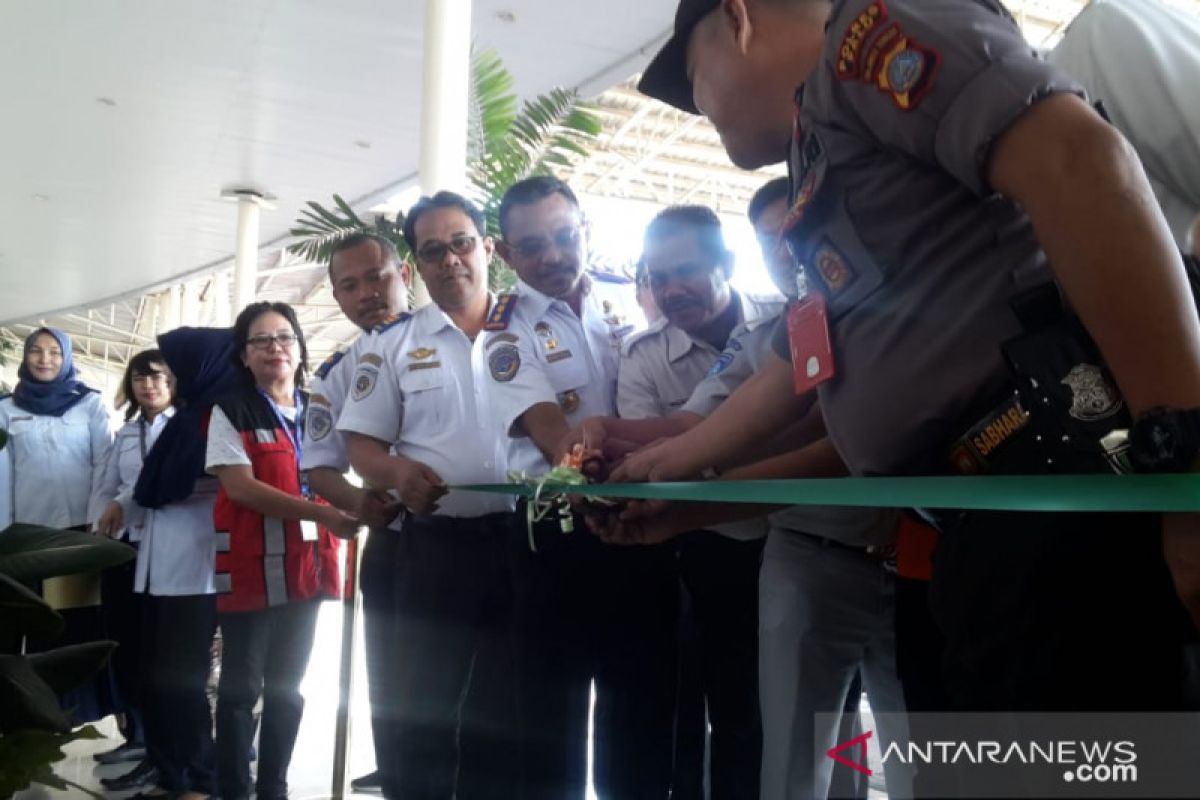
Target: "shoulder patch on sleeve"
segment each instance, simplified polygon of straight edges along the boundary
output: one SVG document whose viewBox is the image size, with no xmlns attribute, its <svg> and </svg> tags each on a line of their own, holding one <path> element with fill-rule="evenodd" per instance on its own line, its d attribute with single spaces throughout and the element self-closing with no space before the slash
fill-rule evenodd
<svg viewBox="0 0 1200 800">
<path fill-rule="evenodd" d="M 314 374 L 316 378 L 323 379 L 327 377 L 329 373 L 345 356 L 347 351 L 337 351 L 328 357 L 318 368 Z"/>
<path fill-rule="evenodd" d="M 894 23 L 879 35 L 872 43 L 863 57 L 859 76 L 863 82 L 875 86 L 880 92 L 890 95 L 897 108 L 903 111 L 913 111 L 933 88 L 934 81 L 941 64 L 942 55 L 938 50 L 921 45 Z"/>
<path fill-rule="evenodd" d="M 501 331 L 506 330 L 515 310 L 517 295 L 513 294 L 503 294 L 497 297 L 496 302 L 488 316 L 484 329 L 488 331 Z"/>
<path fill-rule="evenodd" d="M 372 333 L 380 334 L 395 327 L 400 324 L 405 322 L 412 318 L 412 314 L 406 312 L 390 316 L 373 328 Z"/>
<path fill-rule="evenodd" d="M 836 61 L 836 76 L 842 80 L 849 80 L 862 74 L 863 49 L 868 40 L 877 32 L 888 18 L 888 12 L 884 0 L 876 0 L 865 8 L 854 18 L 844 34 L 837 52 Z"/>
</svg>

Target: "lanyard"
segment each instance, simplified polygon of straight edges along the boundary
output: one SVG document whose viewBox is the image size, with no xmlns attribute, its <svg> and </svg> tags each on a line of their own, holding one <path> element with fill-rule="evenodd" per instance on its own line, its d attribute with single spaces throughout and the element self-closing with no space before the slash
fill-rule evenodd
<svg viewBox="0 0 1200 800">
<path fill-rule="evenodd" d="M 146 441 L 146 421 L 144 415 L 139 418 L 139 440 L 141 457 L 143 462 L 145 461 L 148 451 Z"/>
<path fill-rule="evenodd" d="M 299 389 L 294 390 L 294 404 L 295 416 L 294 420 L 288 420 L 276 402 L 262 389 L 258 388 L 259 393 L 267 402 L 284 431 L 292 445 L 296 462 L 297 472 L 300 477 L 302 494 L 306 497 L 310 497 L 310 491 L 308 485 L 301 472 L 302 456 L 303 422 L 303 412 L 302 397 Z"/>
</svg>

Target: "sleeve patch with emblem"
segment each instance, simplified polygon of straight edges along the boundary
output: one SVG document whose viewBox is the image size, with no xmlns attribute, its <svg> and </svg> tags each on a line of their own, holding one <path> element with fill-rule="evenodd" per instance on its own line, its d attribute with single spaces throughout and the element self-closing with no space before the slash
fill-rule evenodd
<svg viewBox="0 0 1200 800">
<path fill-rule="evenodd" d="M 862 68 L 862 50 L 868 39 L 888 18 L 888 12 L 884 0 L 876 0 L 859 13 L 850 25 L 842 40 L 837 53 L 836 70 L 837 77 L 842 80 L 850 80 L 860 75 Z"/>
<path fill-rule="evenodd" d="M 363 358 L 356 369 L 352 385 L 352 399 L 358 401 L 366 398 L 374 391 L 379 375 L 379 366 Z"/>
<path fill-rule="evenodd" d="M 733 353 L 729 352 L 723 352 L 713 364 L 706 376 L 713 377 L 719 375 L 733 363 L 735 357 Z"/>
<path fill-rule="evenodd" d="M 307 431 L 313 442 L 322 440 L 331 432 L 333 425 L 332 415 L 329 406 L 314 403 L 308 408 L 307 419 Z"/>
<path fill-rule="evenodd" d="M 519 370 L 521 361 L 518 348 L 511 344 L 505 344 L 492 351 L 488 357 L 489 370 L 493 378 L 499 382 L 509 382 L 516 376 Z"/>
<path fill-rule="evenodd" d="M 875 39 L 863 59 L 861 77 L 864 82 L 873 85 L 882 92 L 891 96 L 897 108 L 906 111 L 914 110 L 932 89 L 941 61 L 941 54 L 936 49 L 925 47 L 903 32 L 898 24 L 893 24 Z"/>
</svg>

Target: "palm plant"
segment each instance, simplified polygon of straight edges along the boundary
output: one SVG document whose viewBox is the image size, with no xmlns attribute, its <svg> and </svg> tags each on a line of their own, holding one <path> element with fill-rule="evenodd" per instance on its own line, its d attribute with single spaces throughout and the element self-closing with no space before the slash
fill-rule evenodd
<svg viewBox="0 0 1200 800">
<path fill-rule="evenodd" d="M 501 198 L 510 186 L 531 175 L 550 174 L 553 169 L 570 166 L 573 159 L 584 157 L 601 128 L 597 115 L 581 103 L 576 92 L 555 88 L 520 105 L 513 91 L 513 79 L 494 50 L 484 50 L 473 55 L 469 117 L 467 174 L 472 186 L 469 193 L 484 211 L 488 236 L 499 236 L 498 211 Z M 287 250 L 315 263 L 326 263 L 335 244 L 355 232 L 373 232 L 393 242 L 404 259 L 412 256 L 403 238 L 404 215 L 401 211 L 394 220 L 378 214 L 369 222 L 363 220 L 341 196 L 334 194 L 332 209 L 310 200 L 290 233 L 300 239 Z M 499 292 L 510 287 L 516 281 L 510 269 L 497 259 L 493 263 L 490 286 Z"/>
</svg>

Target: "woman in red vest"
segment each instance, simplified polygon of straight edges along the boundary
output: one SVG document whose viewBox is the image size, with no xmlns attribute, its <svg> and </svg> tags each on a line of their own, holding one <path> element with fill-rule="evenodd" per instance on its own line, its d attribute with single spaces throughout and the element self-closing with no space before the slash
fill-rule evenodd
<svg viewBox="0 0 1200 800">
<path fill-rule="evenodd" d="M 299 470 L 306 396 L 299 388 L 307 368 L 306 345 L 293 309 L 286 304 L 259 302 L 241 311 L 234 326 L 234 352 L 246 378 L 242 387 L 217 401 L 209 422 L 206 467 L 221 483 L 213 515 L 217 540 L 216 585 L 223 651 L 216 720 L 218 781 L 223 800 L 242 800 L 250 795 L 249 756 L 254 733 L 253 709 L 261 693 L 263 700 L 256 793 L 259 800 L 276 800 L 287 796 L 287 771 L 305 703 L 298 689 L 311 651 L 320 599 L 339 595 L 336 535 L 349 539 L 359 527 L 356 520 L 314 499 Z"/>
</svg>

